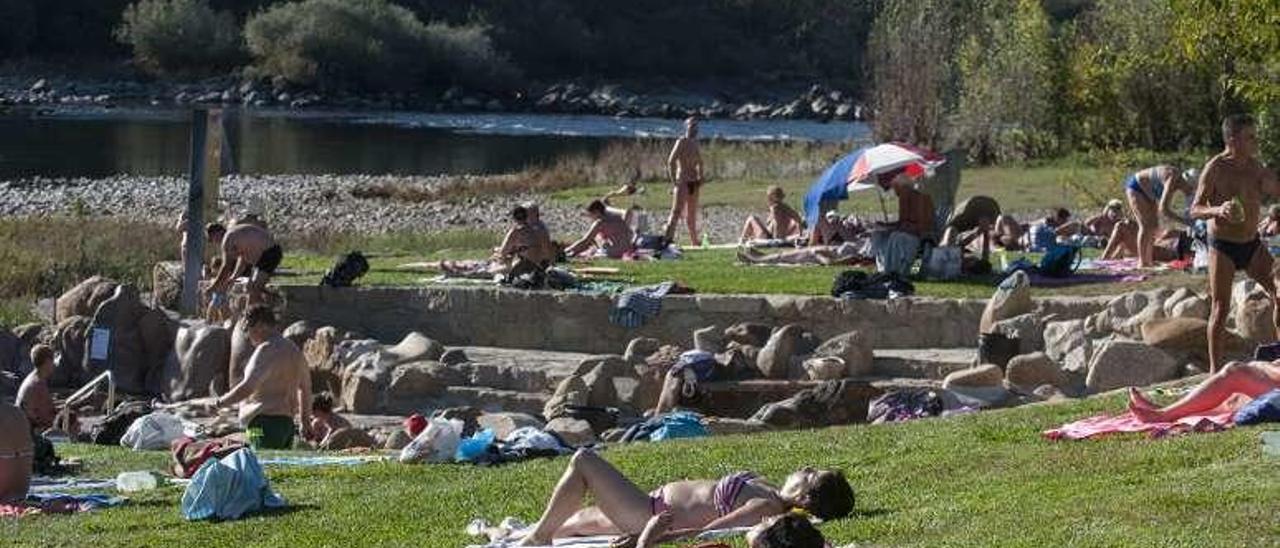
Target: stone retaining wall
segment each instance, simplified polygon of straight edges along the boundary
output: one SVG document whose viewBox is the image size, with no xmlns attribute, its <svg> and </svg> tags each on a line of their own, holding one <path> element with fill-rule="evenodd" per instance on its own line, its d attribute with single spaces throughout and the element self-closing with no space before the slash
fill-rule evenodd
<svg viewBox="0 0 1280 548">
<path fill-rule="evenodd" d="M 333 288 L 286 286 L 280 288 L 285 298 L 285 317 L 290 321 L 305 319 L 320 325 L 332 325 L 385 341 L 396 341 L 411 331 L 419 331 L 447 345 L 489 346 L 594 353 L 622 353 L 628 342 L 635 337 L 652 337 L 664 342 L 692 346 L 692 330 L 712 325 L 724 327 L 747 320 L 775 325 L 797 322 L 824 339 L 855 329 L 866 333 L 875 348 L 947 348 L 976 346 L 977 326 L 986 301 L 918 298 L 889 301 L 859 301 L 784 295 L 698 295 L 666 297 L 659 315 L 638 329 L 626 329 L 608 322 L 612 298 L 574 293 L 461 287 L 399 288 Z M 1042 314 L 1058 314 L 1061 319 L 1079 319 L 1102 309 L 1110 297 L 1092 298 L 1057 298 L 1037 300 L 1037 307 Z"/>
</svg>

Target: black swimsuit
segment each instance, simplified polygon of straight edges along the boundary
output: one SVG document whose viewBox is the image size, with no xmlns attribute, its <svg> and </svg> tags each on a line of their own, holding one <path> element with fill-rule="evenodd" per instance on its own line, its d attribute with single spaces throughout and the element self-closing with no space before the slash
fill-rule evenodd
<svg viewBox="0 0 1280 548">
<path fill-rule="evenodd" d="M 1242 243 L 1216 239 L 1210 236 L 1209 241 L 1210 247 L 1227 256 L 1231 261 L 1237 270 L 1244 270 L 1249 264 L 1260 246 L 1260 239 L 1256 237 L 1248 242 Z"/>
</svg>

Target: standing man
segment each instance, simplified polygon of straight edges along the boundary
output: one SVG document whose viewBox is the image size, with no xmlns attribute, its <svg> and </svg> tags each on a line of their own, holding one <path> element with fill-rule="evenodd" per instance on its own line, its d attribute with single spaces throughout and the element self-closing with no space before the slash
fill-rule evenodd
<svg viewBox="0 0 1280 548">
<path fill-rule="evenodd" d="M 685 122 L 686 128 L 685 135 L 677 140 L 670 154 L 667 165 L 669 177 L 674 184 L 672 209 L 665 228 L 664 236 L 667 242 L 674 242 L 676 226 L 682 215 L 685 217 L 692 245 L 696 246 L 699 242 L 697 227 L 697 219 L 700 188 L 704 181 L 703 165 L 697 140 L 698 122 L 697 117 L 689 117 Z"/>
<path fill-rule="evenodd" d="M 878 175 L 878 184 L 883 190 L 895 192 L 898 200 L 898 221 L 891 223 L 878 223 L 879 229 L 873 234 L 872 243 L 878 271 L 896 273 L 903 276 L 907 276 L 917 256 L 922 240 L 935 237 L 934 206 L 932 200 L 928 195 L 916 190 L 901 169 L 893 172 Z"/>
<path fill-rule="evenodd" d="M 229 230 L 219 223 L 211 223 L 205 227 L 209 243 L 222 249 L 222 262 L 216 276 L 208 289 L 211 305 L 218 306 L 225 298 L 227 290 L 236 276 L 253 268 L 249 286 L 249 304 L 258 304 L 264 302 L 264 291 L 266 285 L 281 263 L 283 256 L 282 249 L 267 229 L 257 223 L 239 223 L 232 225 Z"/>
<path fill-rule="evenodd" d="M 1257 159 L 1258 144 L 1254 119 L 1247 115 L 1233 115 L 1224 119 L 1222 129 L 1226 150 L 1210 159 L 1204 168 L 1191 210 L 1192 218 L 1208 220 L 1210 253 L 1209 262 L 1209 290 L 1212 306 L 1208 330 L 1208 349 L 1211 372 L 1215 372 L 1221 358 L 1222 337 L 1229 308 L 1235 272 L 1243 270 L 1251 278 L 1259 283 L 1273 300 L 1277 293 L 1272 271 L 1273 260 L 1257 233 L 1262 193 L 1280 196 L 1280 189 L 1275 174 L 1263 167 Z M 1280 333 L 1280 307 L 1276 307 L 1274 320 Z"/>
<path fill-rule="evenodd" d="M 246 312 L 245 321 L 249 339 L 256 348 L 246 366 L 243 380 L 216 401 L 218 408 L 239 403 L 239 420 L 246 429 L 261 429 L 262 437 L 258 447 L 270 449 L 291 449 L 298 426 L 305 436 L 310 432 L 311 380 L 305 357 L 295 344 L 281 335 L 273 311 L 265 305 L 255 305 Z"/>
</svg>

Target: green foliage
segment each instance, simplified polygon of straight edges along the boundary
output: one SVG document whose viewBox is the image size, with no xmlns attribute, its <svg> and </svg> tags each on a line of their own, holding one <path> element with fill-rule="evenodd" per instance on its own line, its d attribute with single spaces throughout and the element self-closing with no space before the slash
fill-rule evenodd
<svg viewBox="0 0 1280 548">
<path fill-rule="evenodd" d="M 159 73 L 199 70 L 209 71 L 232 66 L 242 57 L 242 41 L 239 28 L 230 12 L 214 12 L 206 0 L 142 0 L 124 10 L 122 25 L 117 31 L 117 39 L 131 46 L 137 63 L 148 71 Z"/>
<path fill-rule="evenodd" d="M 301 2 L 278 5 L 249 19 L 244 30 L 249 49 L 256 61 L 256 69 L 264 75 L 278 76 L 295 83 L 330 88 L 350 88 L 368 90 L 404 89 L 427 84 L 457 84 L 476 87 L 502 87 L 515 72 L 506 60 L 495 51 L 484 29 L 476 27 L 452 27 L 441 24 L 425 25 L 410 11 L 382 0 L 306 0 Z"/>
<path fill-rule="evenodd" d="M 958 58 L 960 97 L 950 120 L 952 142 L 968 150 L 970 157 L 980 163 L 1018 161 L 1055 154 L 1058 147 L 1051 125 L 1054 103 L 1052 92 L 1054 70 L 1049 21 L 1037 0 L 999 0 L 985 3 L 979 10 L 976 24 L 960 46 Z"/>
</svg>

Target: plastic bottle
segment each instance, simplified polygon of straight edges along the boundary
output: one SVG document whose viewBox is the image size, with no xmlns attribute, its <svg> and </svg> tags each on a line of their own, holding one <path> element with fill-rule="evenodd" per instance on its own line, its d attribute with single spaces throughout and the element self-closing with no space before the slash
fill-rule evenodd
<svg viewBox="0 0 1280 548">
<path fill-rule="evenodd" d="M 1280 431 L 1270 431 L 1261 433 L 1261 438 L 1263 446 L 1263 453 L 1268 456 L 1273 457 L 1280 457 Z"/>
<path fill-rule="evenodd" d="M 705 232 L 703 232 L 701 240 L 701 248 L 705 249 L 709 248 L 710 244 L 709 235 Z"/>
<path fill-rule="evenodd" d="M 132 492 L 149 490 L 157 488 L 157 481 L 154 475 L 147 471 L 132 471 L 120 473 L 116 478 L 116 486 L 119 491 L 126 492 Z"/>
</svg>

